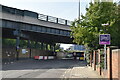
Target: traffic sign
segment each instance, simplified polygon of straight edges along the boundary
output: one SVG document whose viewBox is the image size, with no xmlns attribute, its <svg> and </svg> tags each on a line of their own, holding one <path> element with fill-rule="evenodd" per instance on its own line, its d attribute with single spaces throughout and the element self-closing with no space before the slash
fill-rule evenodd
<svg viewBox="0 0 120 80">
<path fill-rule="evenodd" d="M 99 44 L 105 44 L 110 45 L 110 34 L 100 34 L 99 39 Z"/>
</svg>

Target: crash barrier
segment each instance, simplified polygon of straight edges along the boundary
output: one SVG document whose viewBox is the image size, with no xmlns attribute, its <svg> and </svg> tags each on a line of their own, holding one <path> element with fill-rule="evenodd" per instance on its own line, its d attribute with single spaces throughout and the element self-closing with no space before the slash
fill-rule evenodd
<svg viewBox="0 0 120 80">
<path fill-rule="evenodd" d="M 53 56 L 34 56 L 34 59 L 37 60 L 44 60 L 51 59 L 55 59 L 55 57 Z"/>
</svg>

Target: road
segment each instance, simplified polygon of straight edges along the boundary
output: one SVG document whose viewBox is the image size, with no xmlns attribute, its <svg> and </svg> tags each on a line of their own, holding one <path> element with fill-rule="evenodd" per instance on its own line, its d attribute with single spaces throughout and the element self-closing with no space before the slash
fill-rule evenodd
<svg viewBox="0 0 120 80">
<path fill-rule="evenodd" d="M 86 66 L 86 63 L 84 61 L 74 60 L 70 59 L 72 60 L 64 59 L 66 60 L 37 60 L 29 59 L 31 60 L 26 60 L 14 62 L 15 63 L 3 65 L 3 72 L 2 70 L 3 74 L 3 78 L 63 78 L 64 74 L 65 76 L 66 71 L 68 71 L 72 69 L 73 67 Z"/>
</svg>

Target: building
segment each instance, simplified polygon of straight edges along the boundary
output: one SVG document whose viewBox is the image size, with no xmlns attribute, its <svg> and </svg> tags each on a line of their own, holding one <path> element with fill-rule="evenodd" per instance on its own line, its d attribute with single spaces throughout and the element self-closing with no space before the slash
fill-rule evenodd
<svg viewBox="0 0 120 80">
<path fill-rule="evenodd" d="M 85 51 L 85 46 L 81 45 L 72 45 L 74 46 L 70 46 L 70 50 L 77 51 Z"/>
</svg>

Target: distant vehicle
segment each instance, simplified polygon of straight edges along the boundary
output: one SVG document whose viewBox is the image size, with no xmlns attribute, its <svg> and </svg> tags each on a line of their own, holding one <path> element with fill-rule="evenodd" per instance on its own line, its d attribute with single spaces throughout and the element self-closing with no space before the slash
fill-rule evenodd
<svg viewBox="0 0 120 80">
<path fill-rule="evenodd" d="M 80 60 L 84 60 L 84 52 L 74 52 L 76 53 L 75 57 Z"/>
<path fill-rule="evenodd" d="M 73 58 L 73 54 L 72 53 L 68 53 L 66 56 L 66 58 Z"/>
</svg>

